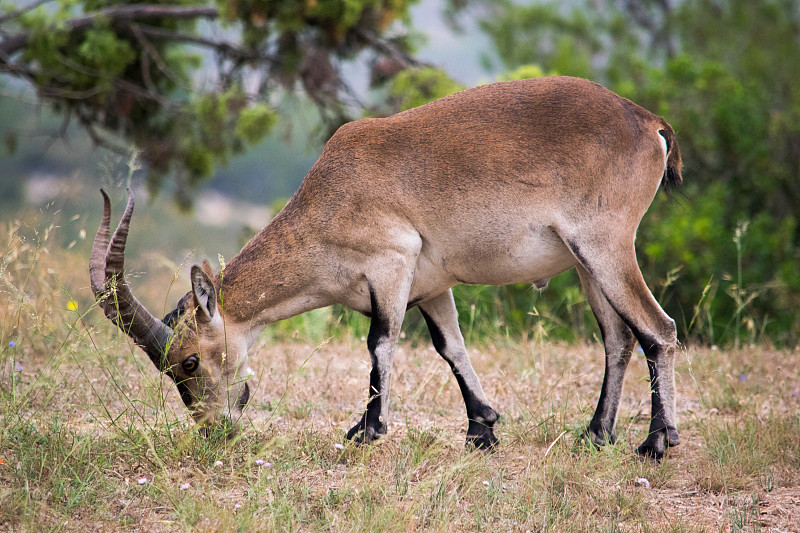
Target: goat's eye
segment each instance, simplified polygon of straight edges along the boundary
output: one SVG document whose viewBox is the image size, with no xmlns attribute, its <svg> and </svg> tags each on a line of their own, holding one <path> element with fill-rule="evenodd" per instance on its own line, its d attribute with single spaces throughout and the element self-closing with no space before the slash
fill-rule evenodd
<svg viewBox="0 0 800 533">
<path fill-rule="evenodd" d="M 198 368 L 199 364 L 199 360 L 196 354 L 192 354 L 183 361 L 182 366 L 183 370 L 187 373 L 193 373 Z"/>
</svg>

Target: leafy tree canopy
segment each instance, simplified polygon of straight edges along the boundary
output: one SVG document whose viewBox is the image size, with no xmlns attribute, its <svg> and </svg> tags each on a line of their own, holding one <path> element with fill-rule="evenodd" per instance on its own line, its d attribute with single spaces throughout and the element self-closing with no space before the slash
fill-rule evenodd
<svg viewBox="0 0 800 533">
<path fill-rule="evenodd" d="M 395 31 L 408 22 L 408 9 L 414 0 L 163 0 L 119 2 L 112 0 L 24 0 L 0 2 L 0 75 L 24 81 L 64 119 L 64 127 L 76 121 L 98 145 L 126 153 L 135 145 L 148 168 L 148 185 L 157 190 L 167 176 L 175 177 L 179 194 L 210 175 L 216 165 L 262 139 L 274 123 L 281 94 L 301 92 L 317 106 L 329 130 L 350 119 L 359 102 L 341 73 L 342 65 L 365 53 L 372 58 L 373 79 L 377 84 L 406 67 L 419 64 L 408 54 L 410 47 L 408 37 Z M 6 148 L 14 149 L 18 140 L 11 134 L 5 140 Z"/>
</svg>

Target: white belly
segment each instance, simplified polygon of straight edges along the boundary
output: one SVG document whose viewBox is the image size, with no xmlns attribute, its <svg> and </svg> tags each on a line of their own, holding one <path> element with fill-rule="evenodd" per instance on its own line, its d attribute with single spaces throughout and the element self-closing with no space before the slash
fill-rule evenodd
<svg viewBox="0 0 800 533">
<path fill-rule="evenodd" d="M 457 247 L 449 242 L 442 254 L 442 248 L 423 245 L 415 274 L 410 300 L 424 298 L 425 294 L 444 290 L 458 284 L 505 285 L 515 283 L 530 283 L 540 288 L 544 286 L 550 278 L 575 266 L 576 260 L 562 240 L 549 228 L 530 228 L 528 232 L 521 232 L 501 239 L 487 238 L 479 232 L 473 234 L 473 239 L 465 238 Z"/>
<path fill-rule="evenodd" d="M 418 235 L 422 242 L 414 268 L 411 288 L 408 297 L 408 305 L 412 306 L 439 295 L 457 284 L 506 285 L 516 283 L 530 283 L 539 288 L 544 287 L 550 278 L 575 266 L 576 260 L 562 240 L 548 227 L 537 227 L 532 225 L 521 230 L 511 231 L 505 226 L 502 236 L 496 231 L 466 229 L 446 235 L 430 236 Z M 371 312 L 369 280 L 379 275 L 382 260 L 378 259 L 372 264 L 373 268 L 354 275 L 348 289 L 336 296 L 336 301 L 366 314 Z"/>
</svg>

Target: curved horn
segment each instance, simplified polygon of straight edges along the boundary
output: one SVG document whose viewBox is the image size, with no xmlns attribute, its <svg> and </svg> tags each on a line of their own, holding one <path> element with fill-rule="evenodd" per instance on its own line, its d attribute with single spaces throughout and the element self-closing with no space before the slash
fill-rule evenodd
<svg viewBox="0 0 800 533">
<path fill-rule="evenodd" d="M 130 222 L 134 207 L 134 196 L 132 190 L 128 189 L 129 199 L 120 223 L 110 240 L 110 202 L 107 194 L 101 189 L 104 201 L 104 214 L 93 245 L 89 266 L 92 289 L 99 304 L 108 318 L 133 339 L 135 343 L 145 351 L 159 370 L 164 371 L 169 369 L 164 355 L 170 339 L 173 334 L 173 330 L 151 314 L 134 296 L 124 277 L 124 253 Z"/>
<path fill-rule="evenodd" d="M 94 240 L 89 263 L 89 267 L 91 287 L 96 299 L 100 298 L 105 290 L 105 270 L 106 256 L 110 239 L 110 218 L 111 214 L 110 201 L 108 196 L 104 189 L 100 189 L 104 202 L 104 211 L 100 226 Z"/>
</svg>

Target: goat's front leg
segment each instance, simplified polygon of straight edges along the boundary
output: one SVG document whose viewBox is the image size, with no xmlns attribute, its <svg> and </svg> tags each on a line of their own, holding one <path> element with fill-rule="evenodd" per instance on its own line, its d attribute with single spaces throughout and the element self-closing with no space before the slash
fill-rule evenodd
<svg viewBox="0 0 800 533">
<path fill-rule="evenodd" d="M 420 310 L 428 326 L 433 344 L 438 353 L 448 362 L 458 383 L 465 403 L 468 420 L 466 443 L 468 448 L 491 449 L 497 445 L 498 441 L 492 430 L 499 414 L 490 406 L 476 374 L 470 362 L 459 327 L 457 312 L 451 289 L 441 295 L 419 305 Z"/>
<path fill-rule="evenodd" d="M 346 438 L 361 443 L 369 443 L 383 436 L 387 431 L 389 398 L 393 362 L 410 286 L 410 275 L 402 274 L 399 286 L 383 289 L 371 283 L 369 287 L 371 306 L 371 322 L 367 342 L 372 362 L 367 407 L 359 422 L 348 431 Z"/>
</svg>

